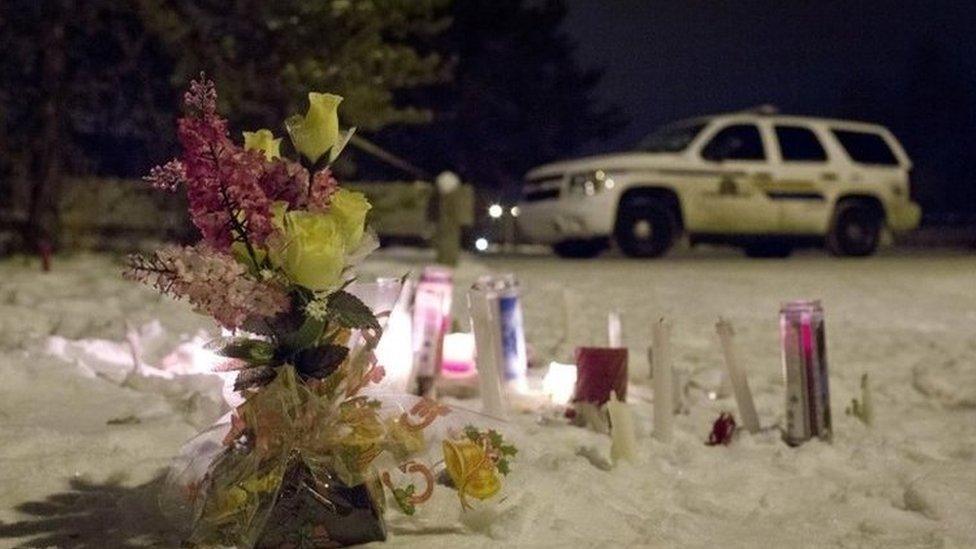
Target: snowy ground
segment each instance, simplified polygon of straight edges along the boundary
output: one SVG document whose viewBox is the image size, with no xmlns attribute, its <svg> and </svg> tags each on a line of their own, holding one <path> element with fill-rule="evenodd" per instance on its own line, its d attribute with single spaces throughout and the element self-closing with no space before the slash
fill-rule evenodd
<svg viewBox="0 0 976 549">
<path fill-rule="evenodd" d="M 574 344 L 605 343 L 607 311 L 622 312 L 640 447 L 639 462 L 604 472 L 576 453 L 581 446 L 608 454 L 609 437 L 540 419 L 540 413 L 516 415 L 507 431 L 522 447 L 501 504 L 461 518 L 455 502 L 442 494 L 413 520 L 388 512 L 391 546 L 455 547 L 459 546 L 582 547 L 654 546 L 711 547 L 976 547 L 976 256 L 932 252 L 925 255 L 890 254 L 862 261 L 839 261 L 814 253 L 783 261 L 746 260 L 728 252 L 685 252 L 661 261 L 632 261 L 619 258 L 577 262 L 538 257 L 468 259 L 457 274 L 463 284 L 490 270 L 516 272 L 525 286 L 526 332 L 538 362 L 569 358 Z M 102 256 L 56 261 L 54 273 L 43 275 L 18 259 L 0 265 L 0 546 L 78 547 L 177 546 L 178 535 L 154 505 L 161 472 L 182 443 L 221 413 L 220 382 L 203 374 L 166 378 L 130 374 L 133 358 L 125 333 L 138 328 L 144 369 L 187 363 L 212 325 L 183 306 L 118 278 L 119 266 Z M 719 411 L 735 409 L 733 399 L 708 400 L 704 392 L 716 384 L 721 358 L 713 323 L 722 314 L 736 325 L 740 359 L 746 366 L 763 424 L 772 428 L 782 417 L 784 391 L 779 364 L 777 310 L 782 299 L 821 298 L 826 308 L 835 436 L 833 444 L 811 442 L 795 449 L 785 446 L 773 428 L 757 436 L 740 434 L 730 447 L 707 448 L 702 442 Z M 673 319 L 675 362 L 699 388 L 690 389 L 689 414 L 677 416 L 674 442 L 667 446 L 650 438 L 651 408 L 645 357 L 651 322 L 663 314 Z M 865 371 L 873 381 L 877 424 L 870 429 L 843 413 Z M 423 254 L 392 251 L 379 254 L 364 267 L 368 273 L 395 275 L 421 267 Z"/>
</svg>

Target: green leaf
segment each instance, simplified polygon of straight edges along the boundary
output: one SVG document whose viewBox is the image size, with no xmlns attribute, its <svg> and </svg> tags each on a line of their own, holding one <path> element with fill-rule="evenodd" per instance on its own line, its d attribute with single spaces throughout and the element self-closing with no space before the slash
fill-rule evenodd
<svg viewBox="0 0 976 549">
<path fill-rule="evenodd" d="M 498 447 L 501 454 L 507 456 L 515 456 L 518 452 L 517 448 L 513 445 L 501 445 Z"/>
<path fill-rule="evenodd" d="M 296 351 L 313 347 L 318 343 L 325 329 L 326 324 L 325 320 L 321 320 L 311 317 L 307 317 L 297 331 L 281 336 L 281 342 L 282 346 Z"/>
<path fill-rule="evenodd" d="M 217 348 L 216 352 L 222 356 L 246 361 L 250 366 L 267 365 L 273 361 L 274 355 L 274 346 L 268 342 L 261 340 L 242 338 L 227 341 Z"/>
<path fill-rule="evenodd" d="M 298 373 L 306 377 L 322 379 L 332 373 L 348 355 L 349 349 L 343 346 L 329 344 L 302 350 L 294 356 L 294 365 Z"/>
<path fill-rule="evenodd" d="M 393 491 L 394 498 L 398 506 L 406 515 L 411 516 L 416 512 L 416 506 L 408 501 L 409 497 L 414 494 L 415 488 L 412 483 L 405 488 L 394 488 Z"/>
<path fill-rule="evenodd" d="M 327 299 L 329 312 L 328 318 L 340 326 L 352 329 L 368 329 L 381 330 L 380 324 L 371 310 L 359 298 L 348 292 L 341 290 L 329 295 Z"/>
<path fill-rule="evenodd" d="M 489 430 L 487 434 L 489 439 L 490 444 L 494 447 L 499 448 L 504 442 L 502 436 L 498 432 L 494 430 Z"/>
<path fill-rule="evenodd" d="M 496 466 L 499 472 L 503 475 L 507 476 L 510 472 L 510 466 L 508 460 L 502 459 L 498 461 Z"/>
<path fill-rule="evenodd" d="M 472 425 L 468 425 L 464 427 L 464 433 L 466 437 L 475 442 L 478 442 L 481 435 L 480 431 L 476 427 Z"/>
<path fill-rule="evenodd" d="M 260 387 L 270 383 L 276 377 L 277 373 L 276 369 L 266 366 L 253 367 L 239 372 L 235 381 L 234 388 L 235 391 L 241 391 L 249 388 Z"/>
</svg>

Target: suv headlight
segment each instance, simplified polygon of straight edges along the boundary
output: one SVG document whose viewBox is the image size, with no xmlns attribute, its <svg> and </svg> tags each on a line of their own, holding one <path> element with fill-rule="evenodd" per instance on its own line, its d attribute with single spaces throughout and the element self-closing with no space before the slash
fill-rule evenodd
<svg viewBox="0 0 976 549">
<path fill-rule="evenodd" d="M 593 196 L 605 190 L 611 189 L 615 186 L 615 182 L 611 174 L 602 170 L 596 170 L 594 171 L 584 172 L 573 174 L 569 180 L 569 193 L 584 196 Z"/>
</svg>

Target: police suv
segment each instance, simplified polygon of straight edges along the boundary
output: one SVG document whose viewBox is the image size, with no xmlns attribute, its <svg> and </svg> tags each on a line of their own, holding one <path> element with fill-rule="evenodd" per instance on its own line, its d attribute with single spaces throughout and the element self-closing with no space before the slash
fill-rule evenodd
<svg viewBox="0 0 976 549">
<path fill-rule="evenodd" d="M 824 245 L 836 256 L 867 256 L 877 249 L 882 231 L 903 232 L 917 227 L 922 212 L 909 196 L 910 160 L 893 134 L 882 126 L 850 121 L 781 115 L 759 110 L 696 118 L 668 125 L 647 137 L 635 151 L 556 162 L 535 168 L 527 174 L 519 207 L 518 227 L 529 242 L 548 244 L 562 257 L 593 257 L 614 241 L 630 257 L 656 257 L 666 253 L 683 233 L 693 243 L 721 243 L 743 247 L 749 256 L 786 256 L 797 246 Z"/>
</svg>

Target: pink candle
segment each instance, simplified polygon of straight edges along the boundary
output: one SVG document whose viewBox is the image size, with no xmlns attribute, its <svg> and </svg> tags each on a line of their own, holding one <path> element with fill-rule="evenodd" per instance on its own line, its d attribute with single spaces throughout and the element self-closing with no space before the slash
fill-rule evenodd
<svg viewBox="0 0 976 549">
<path fill-rule="evenodd" d="M 427 394 L 433 386 L 433 381 L 440 369 L 442 348 L 444 335 L 450 325 L 450 317 L 453 282 L 453 271 L 447 267 L 428 266 L 424 270 L 416 290 L 413 320 L 414 342 L 414 374 L 418 383 L 418 394 Z"/>
<path fill-rule="evenodd" d="M 472 333 L 451 333 L 444 337 L 442 353 L 441 374 L 447 378 L 468 378 L 477 374 L 475 362 L 475 341 Z"/>
</svg>

